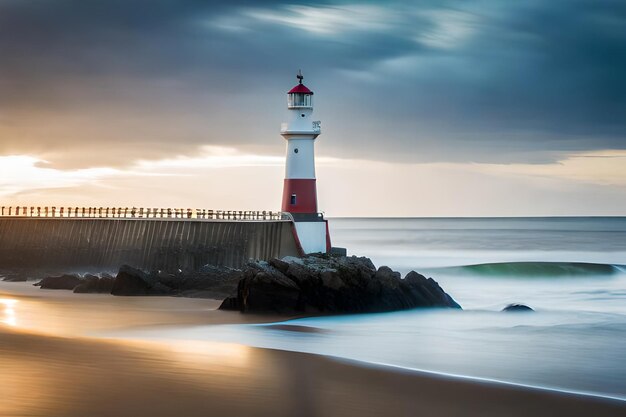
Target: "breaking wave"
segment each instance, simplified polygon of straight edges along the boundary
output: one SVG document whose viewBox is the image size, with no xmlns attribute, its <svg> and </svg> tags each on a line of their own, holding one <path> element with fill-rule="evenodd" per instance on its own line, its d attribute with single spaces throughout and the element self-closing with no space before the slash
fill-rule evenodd
<svg viewBox="0 0 626 417">
<path fill-rule="evenodd" d="M 623 265 L 618 265 L 595 263 L 571 262 L 505 262 L 503 263 L 489 263 L 469 265 L 449 268 L 442 268 L 450 272 L 469 273 L 476 275 L 490 276 L 533 277 L 570 277 L 597 276 L 612 275 L 626 272 L 626 270 Z"/>
</svg>

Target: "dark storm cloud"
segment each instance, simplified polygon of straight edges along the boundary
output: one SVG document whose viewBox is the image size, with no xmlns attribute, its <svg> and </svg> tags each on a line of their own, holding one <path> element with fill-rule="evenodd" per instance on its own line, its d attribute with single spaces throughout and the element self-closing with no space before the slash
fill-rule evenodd
<svg viewBox="0 0 626 417">
<path fill-rule="evenodd" d="M 528 3 L 524 3 L 490 22 L 493 26 L 488 28 L 467 47 L 470 60 L 475 68 L 483 68 L 491 78 L 481 86 L 485 88 L 484 93 L 472 96 L 478 108 L 506 121 L 510 127 L 517 120 L 532 128 L 546 130 L 552 133 L 566 133 L 624 135 L 624 116 L 626 108 L 626 85 L 622 75 L 626 69 L 626 4 L 613 2 L 541 2 L 530 8 Z"/>
<path fill-rule="evenodd" d="M 168 1 L 4 1 L 0 1 L 0 152 L 25 150 L 52 151 L 63 144 L 65 153 L 79 152 L 88 140 L 90 147 L 106 149 L 111 142 L 128 150 L 110 154 L 118 162 L 139 157 L 157 157 L 171 152 L 192 153 L 197 145 L 208 143 L 231 146 L 261 146 L 274 139 L 275 124 L 280 123 L 284 89 L 289 88 L 293 71 L 301 66 L 318 93 L 318 113 L 326 125 L 326 151 L 335 155 L 382 159 L 402 158 L 423 161 L 538 161 L 552 158 L 560 152 L 626 147 L 626 4 L 618 1 L 571 0 L 511 2 L 491 0 L 476 2 L 447 1 L 323 3 Z"/>
</svg>

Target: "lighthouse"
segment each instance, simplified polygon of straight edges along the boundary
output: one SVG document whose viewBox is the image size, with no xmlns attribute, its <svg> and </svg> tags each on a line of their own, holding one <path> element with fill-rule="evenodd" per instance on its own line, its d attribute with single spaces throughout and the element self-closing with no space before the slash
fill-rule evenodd
<svg viewBox="0 0 626 417">
<path fill-rule="evenodd" d="M 313 120 L 313 92 L 303 84 L 303 77 L 300 70 L 297 75 L 298 84 L 288 92 L 288 122 L 282 124 L 281 134 L 287 142 L 286 151 L 286 164 L 282 203 L 282 211 L 290 213 L 294 217 L 295 234 L 303 253 L 330 252 L 331 246 L 327 220 L 318 211 L 315 166 L 314 147 L 316 138 L 321 134 L 321 122 Z"/>
</svg>

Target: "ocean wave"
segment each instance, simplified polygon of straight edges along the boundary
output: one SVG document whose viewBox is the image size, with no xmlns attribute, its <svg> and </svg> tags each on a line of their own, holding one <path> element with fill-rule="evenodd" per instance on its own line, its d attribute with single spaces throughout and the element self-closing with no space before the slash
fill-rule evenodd
<svg viewBox="0 0 626 417">
<path fill-rule="evenodd" d="M 442 268 L 442 269 L 450 272 L 465 273 L 470 273 L 474 275 L 489 276 L 534 277 L 554 277 L 599 276 L 613 275 L 625 272 L 623 265 L 617 265 L 597 263 L 571 262 L 505 262 L 501 263 L 488 263 L 468 265 L 458 267 Z"/>
</svg>

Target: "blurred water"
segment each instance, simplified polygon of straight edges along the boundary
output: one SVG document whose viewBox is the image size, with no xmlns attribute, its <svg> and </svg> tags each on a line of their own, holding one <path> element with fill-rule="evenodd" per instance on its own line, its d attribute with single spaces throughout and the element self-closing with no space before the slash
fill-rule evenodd
<svg viewBox="0 0 626 417">
<path fill-rule="evenodd" d="M 610 312 L 626 315 L 626 235 L 626 217 L 597 218 L 495 218 L 451 219 L 336 219 L 332 221 L 333 245 L 348 247 L 351 254 L 370 256 L 376 265 L 388 265 L 405 273 L 412 269 L 433 277 L 466 309 L 498 309 L 512 302 L 525 302 L 537 309 Z M 591 263 L 594 265 L 581 265 L 572 263 Z"/>
<path fill-rule="evenodd" d="M 438 267 L 500 262 L 529 261 L 590 262 L 609 264 L 626 264 L 626 217 L 598 218 L 461 218 L 429 219 L 425 218 L 407 219 L 350 219 L 344 218 L 331 220 L 331 232 L 334 245 L 348 248 L 350 253 L 369 256 L 378 264 L 386 263 L 405 270 L 413 268 Z"/>
<path fill-rule="evenodd" d="M 247 345 L 316 353 L 410 368 L 616 397 L 626 399 L 626 272 L 626 218 L 571 218 L 517 219 L 331 219 L 333 245 L 347 247 L 351 254 L 370 256 L 377 265 L 387 265 L 405 273 L 413 269 L 433 277 L 463 306 L 464 311 L 422 310 L 353 316 L 310 318 L 288 321 L 283 326 L 263 325 L 228 325 L 146 330 L 141 337 L 210 340 L 242 343 Z M 502 313 L 501 308 L 512 302 L 523 302 L 535 309 L 536 313 Z M 302 332 L 299 326 L 308 326 L 317 331 Z"/>
<path fill-rule="evenodd" d="M 624 345 L 626 322 L 623 316 L 595 313 L 541 312 L 537 314 L 512 314 L 484 311 L 465 311 L 413 310 L 402 312 L 365 315 L 298 319 L 285 322 L 280 325 L 227 325 L 151 330 L 139 333 L 143 339 L 163 339 L 204 340 L 237 343 L 251 346 L 321 354 L 379 364 L 535 386 L 626 399 L 626 352 Z M 306 326 L 316 330 L 303 332 L 301 326 Z"/>
</svg>

